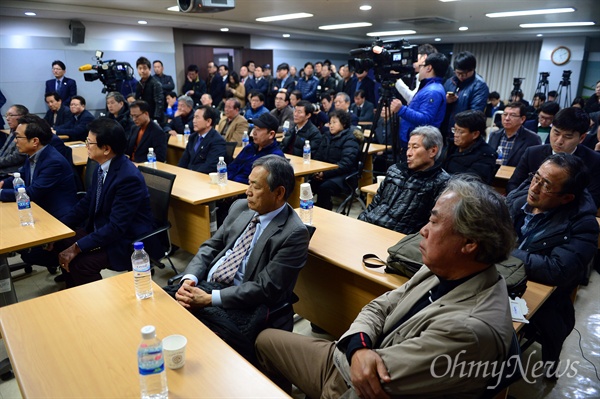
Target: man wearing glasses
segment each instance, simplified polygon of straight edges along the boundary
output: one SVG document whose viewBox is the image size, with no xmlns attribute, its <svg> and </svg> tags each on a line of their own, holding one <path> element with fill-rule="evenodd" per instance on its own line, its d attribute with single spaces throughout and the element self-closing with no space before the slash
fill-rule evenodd
<svg viewBox="0 0 600 399">
<path fill-rule="evenodd" d="M 133 162 L 140 163 L 146 161 L 149 148 L 153 148 L 158 162 L 166 162 L 167 144 L 164 133 L 159 125 L 151 120 L 150 115 L 151 110 L 150 106 L 146 101 L 138 100 L 130 105 L 130 114 L 136 126 L 133 128 L 130 136 L 126 153 Z"/>
<path fill-rule="evenodd" d="M 17 171 L 24 163 L 26 155 L 19 152 L 16 146 L 15 138 L 16 134 L 16 129 L 18 125 L 18 121 L 20 117 L 29 113 L 28 109 L 24 105 L 16 104 L 10 107 L 5 115 L 10 131 L 10 132 L 4 143 L 0 148 L 0 177 L 6 177 L 10 173 Z"/>
<path fill-rule="evenodd" d="M 502 122 L 503 128 L 490 134 L 489 145 L 498 153 L 498 161 L 501 165 L 516 166 L 522 158 L 525 151 L 528 147 L 542 144 L 539 136 L 533 132 L 523 127 L 526 117 L 525 113 L 526 109 L 525 105 L 517 102 L 512 102 L 507 105 L 502 116 Z"/>
<path fill-rule="evenodd" d="M 530 332 L 542 345 L 542 361 L 549 362 L 545 374 L 547 378 L 557 379 L 556 372 L 558 363 L 563 342 L 573 329 L 575 321 L 574 308 L 570 298 L 571 294 L 584 278 L 587 264 L 591 261 L 596 252 L 598 236 L 598 224 L 595 218 L 597 207 L 587 189 L 590 178 L 587 168 L 581 158 L 568 153 L 560 152 L 549 156 L 531 176 L 531 180 L 523 182 L 518 189 L 508 194 L 507 201 L 517 237 L 517 247 L 511 254 L 524 262 L 528 278 L 539 283 L 558 287 L 531 319 L 526 331 L 526 337 Z"/>
</svg>

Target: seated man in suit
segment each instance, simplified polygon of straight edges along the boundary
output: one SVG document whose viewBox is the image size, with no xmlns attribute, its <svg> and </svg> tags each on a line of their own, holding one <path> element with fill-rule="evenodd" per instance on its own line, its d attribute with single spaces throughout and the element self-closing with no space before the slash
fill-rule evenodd
<svg viewBox="0 0 600 399">
<path fill-rule="evenodd" d="M 286 201 L 294 188 L 294 170 L 285 159 L 277 156 L 266 156 L 255 161 L 249 179 L 249 186 L 246 192 L 247 199 L 237 201 L 232 205 L 228 216 L 213 237 L 204 242 L 184 272 L 180 285 L 165 287 L 179 303 L 191 312 L 248 360 L 254 360 L 254 340 L 260 330 L 275 321 L 268 320 L 268 312 L 290 302 L 298 274 L 306 262 L 309 239 L 308 231 L 292 208 Z M 293 313 L 290 309 L 281 322 L 283 327 L 291 329 Z"/>
<path fill-rule="evenodd" d="M 359 120 L 355 113 L 350 112 L 350 97 L 346 93 L 340 92 L 335 96 L 334 101 L 334 110 L 342 110 L 346 112 L 350 113 L 351 119 L 351 125 L 357 127 Z"/>
<path fill-rule="evenodd" d="M 514 235 L 507 208 L 502 197 L 489 187 L 466 177 L 460 177 L 450 181 L 431 212 L 429 223 L 421 229 L 422 240 L 420 246 L 424 265 L 407 283 L 375 299 L 365 306 L 340 340 L 332 342 L 269 328 L 258 336 L 256 343 L 257 356 L 262 369 L 281 387 L 290 393 L 291 382 L 308 396 L 314 398 L 359 397 L 363 398 L 438 397 L 481 397 L 489 383 L 489 373 L 470 373 L 468 379 L 450 372 L 460 355 L 460 362 L 490 365 L 506 360 L 513 335 L 506 285 L 493 264 L 506 259 L 514 245 Z"/>
<path fill-rule="evenodd" d="M 58 93 L 64 104 L 68 105 L 73 97 L 77 95 L 77 85 L 75 80 L 65 77 L 66 67 L 64 63 L 58 59 L 52 62 L 52 72 L 55 78 L 46 81 L 45 86 L 45 93 L 56 92 Z"/>
<path fill-rule="evenodd" d="M 217 111 L 213 108 L 209 106 L 201 106 L 195 112 L 193 120 L 193 125 L 194 133 L 191 134 L 185 150 L 181 158 L 178 163 L 178 166 L 206 174 L 216 171 L 216 166 L 218 162 L 218 157 L 226 157 L 226 147 L 225 140 L 214 128 L 215 121 L 217 117 Z"/>
<path fill-rule="evenodd" d="M 600 207 L 600 175 L 596 171 L 600 170 L 600 154 L 588 148 L 582 144 L 586 137 L 589 127 L 590 119 L 585 111 L 574 107 L 560 110 L 554 119 L 550 136 L 550 144 L 534 146 L 527 148 L 506 186 L 507 194 L 517 188 L 535 172 L 548 156 L 557 153 L 563 153 L 572 154 L 582 159 L 589 170 L 593 171 L 588 189 L 597 207 Z"/>
<path fill-rule="evenodd" d="M 238 99 L 230 98 L 225 101 L 224 112 L 225 117 L 220 120 L 216 129 L 225 139 L 225 141 L 230 142 L 236 141 L 240 146 L 242 142 L 243 133 L 246 132 L 250 133 L 248 121 L 240 114 L 241 105 Z"/>
<path fill-rule="evenodd" d="M 518 238 L 517 247 L 511 254 L 524 262 L 528 278 L 539 283 L 557 287 L 548 299 L 534 315 L 527 326 L 529 332 L 535 331 L 541 336 L 542 358 L 548 368 L 545 375 L 550 378 L 557 378 L 554 372 L 558 367 L 559 357 L 563 343 L 574 327 L 575 321 L 574 308 L 570 296 L 573 291 L 583 280 L 586 268 L 596 253 L 598 242 L 598 224 L 595 218 L 597 207 L 586 188 L 589 182 L 589 173 L 582 158 L 566 153 L 556 153 L 547 158 L 535 172 L 531 180 L 523 182 L 518 189 L 508 195 L 507 202 Z"/>
<path fill-rule="evenodd" d="M 184 134 L 186 124 L 191 129 L 193 123 L 194 113 L 194 100 L 190 97 L 186 95 L 178 97 L 177 104 L 177 109 L 174 113 L 172 120 L 165 125 L 164 130 L 171 135 L 175 136 L 178 134 Z"/>
<path fill-rule="evenodd" d="M 502 120 L 503 128 L 490 134 L 489 145 L 495 150 L 498 155 L 498 160 L 501 161 L 501 165 L 516 166 L 521 159 L 526 149 L 531 146 L 540 145 L 541 141 L 540 137 L 533 132 L 523 127 L 526 117 L 526 106 L 519 102 L 512 102 L 507 104 L 502 115 Z"/>
<path fill-rule="evenodd" d="M 15 139 L 16 146 L 19 152 L 27 156 L 26 161 L 19 171 L 25 183 L 26 191 L 31 200 L 59 220 L 66 215 L 77 202 L 75 179 L 71 163 L 49 143 L 55 137 L 46 121 L 33 114 L 27 114 L 19 118 Z M 37 247 L 22 252 L 22 260 L 27 263 L 45 266 L 55 271 L 58 264 L 56 255 Z M 15 202 L 15 191 L 13 185 L 13 176 L 0 182 L 0 202 Z"/>
<path fill-rule="evenodd" d="M 166 162 L 167 143 L 165 134 L 159 125 L 150 119 L 150 115 L 151 109 L 148 103 L 142 100 L 138 100 L 130 105 L 130 114 L 136 126 L 133 127 L 125 154 L 129 156 L 132 161 L 136 163 L 141 163 L 146 161 L 149 148 L 153 148 L 158 162 Z"/>
<path fill-rule="evenodd" d="M 492 91 L 488 96 L 488 102 L 484 110 L 486 118 L 493 118 L 495 113 L 498 111 L 504 110 L 505 106 L 504 102 L 500 99 L 500 95 L 497 91 Z M 492 122 L 493 126 L 501 127 L 501 115 L 497 115 Z"/>
<path fill-rule="evenodd" d="M 357 116 L 359 122 L 372 122 L 374 118 L 374 105 L 366 100 L 365 90 L 360 89 L 355 92 L 354 97 L 354 103 L 350 107 L 350 111 Z"/>
<path fill-rule="evenodd" d="M 137 168 L 124 154 L 127 143 L 122 126 L 116 121 L 106 118 L 100 118 L 90 123 L 86 143 L 89 158 L 99 163 L 92 183 L 85 196 L 60 220 L 75 231 L 77 235 L 54 243 L 54 250 L 59 253 L 59 262 L 64 274 L 67 287 L 77 286 L 102 279 L 100 271 L 106 268 L 119 271 L 129 270 L 131 265 L 132 242 L 154 230 L 154 222 L 150 204 L 150 197 L 144 178 Z M 145 240 L 146 251 L 153 257 L 160 257 L 161 251 L 157 237 Z M 85 228 L 78 229 L 85 222 Z"/>
<path fill-rule="evenodd" d="M 0 147 L 0 177 L 5 177 L 10 173 L 17 171 L 24 163 L 26 158 L 26 155 L 19 152 L 16 143 L 15 137 L 19 118 L 29 113 L 29 110 L 25 106 L 18 104 L 14 104 L 8 108 L 6 115 L 7 122 L 10 132 L 3 143 Z"/>
<path fill-rule="evenodd" d="M 549 144 L 550 142 L 549 136 L 552 126 L 554 116 L 559 112 L 560 108 L 559 104 L 555 102 L 545 102 L 540 108 L 536 118 L 533 120 L 527 120 L 523 125 L 525 128 L 537 133 L 544 144 Z"/>
<path fill-rule="evenodd" d="M 84 141 L 87 133 L 87 125 L 94 120 L 94 116 L 90 112 L 85 109 L 86 105 L 86 102 L 84 98 L 76 95 L 72 97 L 70 104 L 70 110 L 71 114 L 64 124 L 54 127 L 53 132 L 58 135 L 64 135 L 69 136 L 69 141 L 75 141 L 77 140 Z"/>
<path fill-rule="evenodd" d="M 300 156 L 303 154 L 303 149 L 306 139 L 310 141 L 311 148 L 314 153 L 320 146 L 323 136 L 316 126 L 310 120 L 314 111 L 313 105 L 307 101 L 301 99 L 297 104 L 293 111 L 293 119 L 294 125 L 289 129 L 287 134 L 283 138 L 280 147 L 284 153 Z"/>
<path fill-rule="evenodd" d="M 279 91 L 275 96 L 275 108 L 271 110 L 271 115 L 275 116 L 279 122 L 278 132 L 284 132 L 284 128 L 286 121 L 288 130 L 292 126 L 294 109 L 290 107 L 289 96 L 288 92 Z"/>
<path fill-rule="evenodd" d="M 62 99 L 57 92 L 51 92 L 45 94 L 45 101 L 48 107 L 48 110 L 44 116 L 44 120 L 52 127 L 59 126 L 66 123 L 70 117 L 71 113 L 68 107 L 63 105 Z"/>
</svg>

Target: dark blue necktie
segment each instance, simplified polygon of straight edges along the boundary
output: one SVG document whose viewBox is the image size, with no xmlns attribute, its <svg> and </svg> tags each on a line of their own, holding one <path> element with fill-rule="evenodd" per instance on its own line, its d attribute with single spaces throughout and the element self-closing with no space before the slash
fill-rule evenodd
<svg viewBox="0 0 600 399">
<path fill-rule="evenodd" d="M 97 213 L 99 206 L 100 198 L 102 190 L 104 178 L 104 172 L 100 166 L 98 170 L 96 200 L 95 210 Z"/>
<path fill-rule="evenodd" d="M 59 92 L 60 88 L 60 81 L 58 78 L 56 81 L 56 91 Z"/>
<path fill-rule="evenodd" d="M 198 150 L 200 146 L 201 142 L 203 138 L 203 137 L 199 135 L 197 140 L 194 146 L 194 152 L 196 153 Z"/>
</svg>

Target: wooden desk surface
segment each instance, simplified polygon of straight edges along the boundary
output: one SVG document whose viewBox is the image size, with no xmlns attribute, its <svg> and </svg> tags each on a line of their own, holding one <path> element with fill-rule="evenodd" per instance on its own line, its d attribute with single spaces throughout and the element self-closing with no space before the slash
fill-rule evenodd
<svg viewBox="0 0 600 399">
<path fill-rule="evenodd" d="M 508 181 L 512 176 L 515 170 L 515 167 L 503 165 L 501 165 L 497 172 L 495 176 L 498 179 L 500 179 Z"/>
<path fill-rule="evenodd" d="M 374 195 L 376 194 L 379 187 L 379 183 L 374 183 L 369 185 L 361 187 L 360 190 L 365 193 L 369 194 Z"/>
<path fill-rule="evenodd" d="M 187 144 L 184 139 L 182 135 L 173 136 L 171 135 L 168 140 L 168 146 L 169 146 L 183 150 L 185 150 Z"/>
<path fill-rule="evenodd" d="M 228 181 L 227 185 L 223 186 L 211 183 L 208 175 L 165 163 L 156 162 L 157 169 L 177 175 L 174 184 L 171 196 L 193 205 L 211 202 L 220 199 L 246 193 L 247 185 L 231 181 Z M 146 165 L 142 163 L 137 165 Z"/>
<path fill-rule="evenodd" d="M 384 151 L 386 150 L 388 146 L 384 144 L 371 143 L 369 146 L 368 154 L 372 155 L 382 151 Z"/>
<path fill-rule="evenodd" d="M 16 203 L 12 202 L 0 202 L 0 219 L 2 222 L 2 227 L 0 230 L 0 253 L 5 253 L 44 244 L 72 236 L 75 234 L 74 232 L 36 204 L 32 202 L 31 206 L 34 219 L 34 226 L 21 226 Z"/>
<path fill-rule="evenodd" d="M 1 131 L 5 134 L 9 135 L 10 133 L 10 129 L 1 129 Z"/>
<path fill-rule="evenodd" d="M 88 160 L 88 156 L 87 149 L 83 141 L 72 141 L 70 142 L 65 142 L 65 145 L 69 146 L 72 150 L 73 164 L 76 166 L 81 166 L 86 165 Z"/>
<path fill-rule="evenodd" d="M 225 398 L 287 398 L 288 396 L 207 328 L 189 312 L 179 305 L 153 282 L 154 297 L 143 301 L 137 300 L 134 293 L 133 274 L 129 272 L 111 278 L 0 308 L 0 328 L 23 397 L 86 398 L 134 398 L 140 395 L 136 352 L 141 339 L 140 328 L 149 324 L 154 325 L 160 338 L 175 334 L 183 334 L 188 340 L 185 365 L 179 370 L 166 369 L 170 398 L 198 397 Z"/>
<path fill-rule="evenodd" d="M 288 154 L 285 154 L 285 156 L 290 162 L 294 170 L 294 174 L 296 177 L 303 176 L 309 176 L 313 174 L 318 172 L 337 169 L 339 165 L 326 162 L 311 159 L 310 163 L 305 164 L 302 157 Z"/>
<path fill-rule="evenodd" d="M 548 298 L 552 292 L 557 288 L 555 287 L 547 286 L 536 282 L 528 281 L 526 290 L 522 297 L 526 301 L 529 312 L 527 316 L 526 314 L 526 319 L 530 319 L 541 306 Z M 513 327 L 517 332 L 526 324 L 518 322 L 513 322 Z"/>
</svg>

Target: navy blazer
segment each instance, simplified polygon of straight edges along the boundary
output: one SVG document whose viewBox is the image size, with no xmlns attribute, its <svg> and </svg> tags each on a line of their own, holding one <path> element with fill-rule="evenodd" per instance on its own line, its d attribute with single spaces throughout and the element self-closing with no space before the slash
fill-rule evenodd
<svg viewBox="0 0 600 399">
<path fill-rule="evenodd" d="M 28 156 L 24 164 L 19 170 L 26 186 L 26 191 L 31 200 L 55 217 L 59 219 L 66 215 L 77 203 L 75 179 L 72 166 L 61 153 L 56 150 L 52 145 L 46 145 L 40 154 L 35 167 L 32 180 L 30 157 Z M 13 185 L 13 176 L 4 181 L 3 187 L 0 193 L 0 200 L 4 202 L 15 202 L 15 193 Z"/>
<path fill-rule="evenodd" d="M 221 76 L 217 73 L 213 77 L 210 82 L 210 86 L 208 91 L 211 96 L 213 100 L 213 105 L 218 106 L 223 99 L 225 92 L 226 84 Z"/>
<path fill-rule="evenodd" d="M 95 210 L 96 200 L 98 166 L 95 170 L 92 186 L 88 188 L 85 197 L 81 199 L 61 221 L 71 228 L 78 228 L 87 218 L 86 230 L 89 234 L 77 241 L 81 251 L 86 252 L 98 248 L 106 249 L 111 269 L 119 271 L 131 269 L 131 262 L 130 258 L 133 251 L 132 244 L 134 240 L 152 231 L 154 222 L 150 205 L 149 193 L 144 179 L 141 173 L 133 163 L 124 155 L 118 155 L 112 159 L 108 172 L 105 177 L 97 211 Z M 154 237 L 144 241 L 146 250 L 153 257 L 160 258 L 162 250 L 158 238 Z"/>
<path fill-rule="evenodd" d="M 541 144 L 541 139 L 537 134 L 521 126 L 518 131 L 518 135 L 516 138 L 509 155 L 506 165 L 511 166 L 516 166 L 524 155 L 525 151 L 528 147 L 539 145 Z M 501 141 L 502 134 L 504 133 L 504 128 L 491 133 L 488 144 L 497 152 Z"/>
<path fill-rule="evenodd" d="M 357 80 L 356 85 L 356 90 L 361 89 L 365 91 L 365 100 L 374 104 L 376 103 L 375 87 L 375 83 L 368 75 L 361 81 Z M 353 97 L 352 98 L 353 101 Z"/>
<path fill-rule="evenodd" d="M 357 115 L 358 121 L 372 122 L 374 118 L 374 105 L 370 102 L 365 100 L 361 109 L 360 117 L 358 114 L 358 107 L 355 103 L 351 104 L 350 109 L 351 112 Z"/>
<path fill-rule="evenodd" d="M 512 176 L 509 180 L 506 186 L 506 190 L 507 194 L 519 187 L 519 185 L 528 179 L 529 173 L 536 172 L 541 165 L 548 156 L 552 155 L 552 148 L 549 144 L 530 147 L 526 149 Z M 587 168 L 590 173 L 590 182 L 587 188 L 591 195 L 597 207 L 600 208 L 600 174 L 596 173 L 600 168 L 600 153 L 592 150 L 585 146 L 580 144 L 575 150 L 574 155 L 582 159 Z"/>
<path fill-rule="evenodd" d="M 178 163 L 178 166 L 199 172 L 209 174 L 207 173 L 216 172 L 216 166 L 218 162 L 218 157 L 226 157 L 226 141 L 213 127 L 201 141 L 198 151 L 194 151 L 195 144 L 199 138 L 199 134 L 195 132 L 191 134 L 185 150 L 181 158 Z"/>
<path fill-rule="evenodd" d="M 246 90 L 247 95 L 248 94 L 253 90 L 253 91 L 257 91 L 263 94 L 266 99 L 268 89 L 269 87 L 269 81 L 265 78 L 264 77 L 259 80 L 255 79 L 254 79 L 247 81 L 245 86 Z"/>
<path fill-rule="evenodd" d="M 134 162 L 139 163 L 146 162 L 148 153 L 150 147 L 153 147 L 157 162 L 165 162 L 166 160 L 168 135 L 165 134 L 162 129 L 157 123 L 150 121 L 139 143 L 136 148 L 136 142 L 140 127 L 134 126 L 130 135 L 127 149 L 125 153 L 130 156 L 130 159 Z"/>
<path fill-rule="evenodd" d="M 55 130 L 58 135 L 65 135 L 69 136 L 69 140 L 76 141 L 76 140 L 85 141 L 88 133 L 87 125 L 96 118 L 88 111 L 84 110 L 80 115 L 76 117 L 75 115 L 71 114 L 63 125 L 55 126 Z"/>
<path fill-rule="evenodd" d="M 51 79 L 46 81 L 45 93 L 57 92 L 61 98 L 64 105 L 69 107 L 71 98 L 77 94 L 77 86 L 76 81 L 70 78 L 63 76 L 59 90 L 56 90 L 56 79 Z"/>
<path fill-rule="evenodd" d="M 52 110 L 48 110 L 45 115 L 44 118 L 48 123 L 51 127 L 59 126 L 64 124 L 68 122 L 72 116 L 69 107 L 63 105 L 57 112 L 56 124 L 54 121 L 54 113 Z"/>
</svg>

